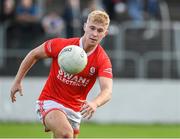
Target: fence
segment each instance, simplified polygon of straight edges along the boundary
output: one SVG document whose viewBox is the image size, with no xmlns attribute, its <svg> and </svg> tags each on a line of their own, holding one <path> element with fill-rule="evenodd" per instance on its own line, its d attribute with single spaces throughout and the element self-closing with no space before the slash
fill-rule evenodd
<svg viewBox="0 0 180 139">
<path fill-rule="evenodd" d="M 119 25 L 119 29 L 117 33 L 112 35 L 116 35 L 115 48 L 113 51 L 109 51 L 110 56 L 113 60 L 111 61 L 115 61 L 114 66 L 116 70 L 122 70 L 122 66 L 123 67 L 127 64 L 124 60 L 128 59 L 132 60 L 135 66 L 134 67 L 135 73 L 135 77 L 140 78 L 148 78 L 148 72 L 149 68 L 148 67 L 150 62 L 157 60 L 161 61 L 162 65 L 163 66 L 157 65 L 154 69 L 162 68 L 161 73 L 161 78 L 179 78 L 179 53 L 180 51 L 179 46 L 180 42 L 178 38 L 180 37 L 179 29 L 180 25 L 179 21 L 174 23 L 165 22 L 161 23 L 162 22 L 155 22 L 154 21 L 152 30 L 158 31 L 158 35 L 154 36 L 155 37 L 147 40 L 145 40 L 139 39 L 138 36 L 142 35 L 148 28 L 152 22 L 144 22 L 140 25 L 139 26 L 135 26 L 132 22 L 126 22 L 121 25 Z M 130 36 L 130 31 L 136 31 L 133 37 L 133 40 Z M 160 77 L 158 74 L 156 78 Z M 131 39 L 126 39 L 129 38 Z M 151 42 L 154 41 L 153 43 Z M 145 42 L 144 44 L 142 43 Z"/>
<path fill-rule="evenodd" d="M 179 55 L 180 51 L 179 47 L 180 43 L 180 23 L 178 22 L 171 23 L 161 22 L 144 22 L 140 25 L 136 26 L 131 22 L 126 22 L 120 25 L 112 25 L 110 28 L 110 32 L 109 37 L 105 38 L 103 46 L 104 46 L 112 61 L 113 67 L 114 77 L 121 78 L 167 78 L 180 79 L 180 70 Z M 14 75 L 22 59 L 27 53 L 30 49 L 7 49 L 5 40 L 6 32 L 4 31 L 6 26 L 0 26 L 0 37 L 1 41 L 0 48 L 0 55 L 1 59 L 0 64 L 0 75 L 5 76 Z M 41 72 L 41 70 L 33 71 L 28 75 L 36 75 L 43 76 L 48 74 L 48 66 L 42 62 L 43 63 L 37 64 L 37 69 L 44 69 L 45 72 Z M 158 35 L 155 35 L 154 38 L 149 39 L 139 38 L 147 29 L 153 24 L 152 30 L 158 31 Z M 110 49 L 109 46 L 113 46 Z M 153 64 L 154 61 L 157 64 Z M 44 66 L 42 67 L 38 67 L 39 66 Z"/>
</svg>

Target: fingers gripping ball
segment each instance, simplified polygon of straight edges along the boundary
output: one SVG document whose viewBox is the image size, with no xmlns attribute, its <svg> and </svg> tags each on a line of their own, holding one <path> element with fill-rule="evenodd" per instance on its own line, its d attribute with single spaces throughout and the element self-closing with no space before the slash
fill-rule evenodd
<svg viewBox="0 0 180 139">
<path fill-rule="evenodd" d="M 71 45 L 67 46 L 61 50 L 58 56 L 58 63 L 61 69 L 68 73 L 72 74 L 76 74 L 79 73 L 86 67 L 87 63 L 87 55 L 85 51 L 80 47 L 75 45 Z"/>
</svg>

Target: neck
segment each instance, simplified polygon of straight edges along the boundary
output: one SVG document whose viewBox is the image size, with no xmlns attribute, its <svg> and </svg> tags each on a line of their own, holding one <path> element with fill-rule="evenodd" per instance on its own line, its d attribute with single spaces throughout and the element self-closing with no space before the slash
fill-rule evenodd
<svg viewBox="0 0 180 139">
<path fill-rule="evenodd" d="M 83 49 L 84 49 L 86 53 L 88 53 L 93 50 L 96 46 L 97 45 L 89 45 L 86 41 L 86 39 L 83 35 L 82 40 Z"/>
</svg>

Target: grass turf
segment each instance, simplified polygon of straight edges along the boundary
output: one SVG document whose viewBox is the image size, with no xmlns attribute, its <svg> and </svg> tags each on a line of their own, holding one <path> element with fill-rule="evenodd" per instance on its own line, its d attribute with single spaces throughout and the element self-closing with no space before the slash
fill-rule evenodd
<svg viewBox="0 0 180 139">
<path fill-rule="evenodd" d="M 133 124 L 106 124 L 86 123 L 82 123 L 81 126 L 81 132 L 79 136 L 81 138 L 131 138 L 135 138 L 133 137 L 140 138 L 180 138 L 180 125 L 169 125 L 171 124 L 163 125 L 157 124 L 153 125 Z M 43 127 L 40 123 L 0 123 L 0 138 L 15 138 L 13 137 L 20 138 L 49 138 L 51 137 L 51 133 L 45 133 Z"/>
</svg>

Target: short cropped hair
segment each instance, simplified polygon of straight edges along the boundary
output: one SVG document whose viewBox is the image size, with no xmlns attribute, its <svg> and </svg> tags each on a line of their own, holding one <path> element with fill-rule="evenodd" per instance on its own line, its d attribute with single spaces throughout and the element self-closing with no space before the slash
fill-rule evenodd
<svg viewBox="0 0 180 139">
<path fill-rule="evenodd" d="M 104 11 L 99 10 L 95 10 L 93 11 L 88 15 L 87 22 L 90 21 L 92 21 L 94 23 L 98 23 L 102 24 L 108 28 L 110 23 L 110 19 L 108 14 Z"/>
</svg>

